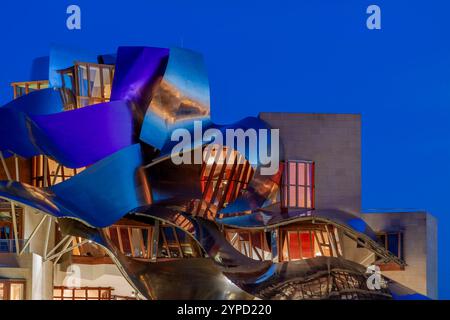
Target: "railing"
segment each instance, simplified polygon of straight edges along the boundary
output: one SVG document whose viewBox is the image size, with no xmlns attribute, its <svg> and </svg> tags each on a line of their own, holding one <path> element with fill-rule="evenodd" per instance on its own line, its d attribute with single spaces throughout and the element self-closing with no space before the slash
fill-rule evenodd
<svg viewBox="0 0 450 320">
<path fill-rule="evenodd" d="M 13 239 L 0 239 L 0 253 L 17 253 L 15 240 Z M 24 244 L 26 243 L 27 239 L 19 239 L 19 247 L 22 248 L 23 248 Z M 29 246 L 25 249 L 24 253 L 28 253 L 29 251 Z"/>
</svg>

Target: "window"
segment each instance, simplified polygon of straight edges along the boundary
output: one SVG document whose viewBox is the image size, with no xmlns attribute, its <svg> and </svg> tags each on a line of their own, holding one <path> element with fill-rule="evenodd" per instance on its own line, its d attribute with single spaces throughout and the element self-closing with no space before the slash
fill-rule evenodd
<svg viewBox="0 0 450 320">
<path fill-rule="evenodd" d="M 158 224 L 157 232 L 155 232 L 155 226 L 133 225 L 117 224 L 105 229 L 106 233 L 118 250 L 125 255 L 143 261 L 167 259 L 177 259 L 197 257 L 201 256 L 201 250 L 196 242 L 183 231 L 172 226 L 162 224 Z M 92 261 L 85 260 L 86 257 L 99 259 L 99 261 L 105 261 L 99 258 L 107 257 L 107 253 L 97 245 L 93 243 L 86 243 L 72 249 L 72 258 L 76 258 L 79 263 L 92 263 Z M 73 237 L 72 244 L 75 246 L 84 240 L 79 237 Z M 154 238 L 158 239 L 156 247 L 153 242 Z"/>
<path fill-rule="evenodd" d="M 288 225 L 277 228 L 278 240 L 276 244 L 280 261 L 293 261 L 312 258 L 319 256 L 332 256 L 337 257 L 342 255 L 342 251 L 339 238 L 339 233 L 337 229 L 331 225 L 305 223 L 301 223 Z M 272 260 L 272 245 L 276 245 L 272 241 L 272 233 L 264 230 L 249 230 L 229 228 L 225 228 L 224 233 L 227 240 L 232 246 L 244 255 L 256 260 Z"/>
<path fill-rule="evenodd" d="M 383 244 L 386 249 L 401 259 L 403 259 L 403 233 L 401 232 L 382 232 L 384 233 L 379 233 L 378 236 L 379 241 Z"/>
<path fill-rule="evenodd" d="M 314 208 L 314 163 L 310 161 L 290 160 L 286 162 L 283 174 L 282 187 L 282 207 L 287 208 L 307 208 L 309 209 Z"/>
<path fill-rule="evenodd" d="M 77 62 L 73 67 L 58 71 L 61 76 L 62 84 L 63 88 L 70 90 L 76 98 L 76 105 L 72 104 L 72 99 L 67 98 L 67 104 L 64 109 L 69 110 L 83 107 L 88 105 L 105 102 L 109 101 L 111 93 L 113 77 L 114 77 L 114 65 L 111 65 Z"/>
<path fill-rule="evenodd" d="M 112 298 L 111 292 L 115 289 L 109 287 L 91 287 L 71 288 L 63 286 L 55 286 L 54 288 L 53 299 L 56 300 L 111 300 Z"/>
<path fill-rule="evenodd" d="M 5 279 L 7 280 L 0 279 L 0 300 L 24 300 L 25 298 L 25 280 L 17 279 Z"/>
<path fill-rule="evenodd" d="M 203 151 L 203 161 L 200 180 L 202 191 L 202 201 L 195 203 L 191 211 L 195 215 L 213 218 L 216 216 L 217 212 L 229 203 L 235 200 L 248 186 L 250 180 L 254 173 L 254 170 L 244 156 L 234 150 L 227 152 L 227 147 L 216 145 L 211 145 L 211 148 L 205 148 Z"/>
<path fill-rule="evenodd" d="M 262 230 L 253 230 L 251 231 L 243 229 L 236 229 L 226 228 L 225 231 L 225 237 L 233 247 L 243 254 L 253 259 L 258 260 L 272 260 L 271 243 L 271 237 L 270 233 Z"/>
<path fill-rule="evenodd" d="M 292 261 L 317 257 L 318 256 L 338 256 L 342 255 L 337 229 L 330 225 L 302 224 L 290 225 L 284 227 L 280 227 L 279 233 L 280 233 L 279 243 L 280 247 L 280 261 Z"/>
</svg>

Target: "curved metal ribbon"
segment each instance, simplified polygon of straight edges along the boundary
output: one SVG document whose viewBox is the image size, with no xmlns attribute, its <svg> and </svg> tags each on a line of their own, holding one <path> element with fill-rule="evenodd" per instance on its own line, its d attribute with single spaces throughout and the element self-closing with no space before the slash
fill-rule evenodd
<svg viewBox="0 0 450 320">
<path fill-rule="evenodd" d="M 195 120 L 204 120 L 209 119 L 210 115 L 209 85 L 205 66 L 201 55 L 190 50 L 178 48 L 171 48 L 168 63 L 160 83 L 155 92 L 146 112 L 141 131 L 140 137 L 142 141 L 160 150 L 169 138 L 170 132 L 177 128 L 183 128 L 188 126 Z"/>
<path fill-rule="evenodd" d="M 76 219 L 95 227 L 106 227 L 117 221 L 127 212 L 137 207 L 150 203 L 146 181 L 139 169 L 142 164 L 141 146 L 137 144 L 126 148 L 98 162 L 72 178 L 51 187 L 42 189 L 30 186 L 24 183 L 0 181 L 0 197 L 12 200 L 37 209 L 57 217 L 68 217 Z"/>
<path fill-rule="evenodd" d="M 12 101 L 0 108 L 0 151 L 4 151 L 4 156 L 11 156 L 13 153 L 27 158 L 39 154 L 40 152 L 36 145 L 32 143 L 29 135 L 29 131 L 27 123 L 27 115 L 43 115 L 56 113 L 63 111 L 63 106 L 59 90 L 49 88 L 31 92 Z"/>
<path fill-rule="evenodd" d="M 91 228 L 77 221 L 70 219 L 58 219 L 60 227 L 63 233 L 82 237 L 90 240 L 100 245 L 105 249 L 116 264 L 123 275 L 136 290 L 143 296 L 148 299 L 194 299 L 198 300 L 213 299 L 219 300 L 228 299 L 248 300 L 255 298 L 243 291 L 227 279 L 211 260 L 202 258 L 195 258 L 183 260 L 178 260 L 158 262 L 142 262 L 123 255 L 107 236 L 104 230 Z"/>
<path fill-rule="evenodd" d="M 227 277 L 240 288 L 248 293 L 263 299 L 268 298 L 273 298 L 280 293 L 276 289 L 280 283 L 296 282 L 314 272 L 330 271 L 330 262 L 336 268 L 341 268 L 361 276 L 365 274 L 365 268 L 357 263 L 333 257 L 319 257 L 292 262 L 274 263 L 267 261 L 258 261 L 243 255 L 230 244 L 219 230 L 216 224 L 210 221 L 185 215 L 173 210 L 159 206 L 151 205 L 133 210 L 137 216 L 158 219 L 180 228 L 194 238 Z M 132 215 L 128 216 L 133 219 Z"/>
<path fill-rule="evenodd" d="M 118 47 L 117 56 L 115 63 L 115 71 L 113 84 L 111 92 L 111 101 L 124 100 L 136 105 L 139 107 L 142 117 L 150 102 L 154 92 L 154 87 L 159 84 L 161 78 L 165 71 L 169 54 L 169 49 L 164 48 L 142 47 Z"/>
<path fill-rule="evenodd" d="M 31 139 L 39 149 L 41 153 L 54 159 L 59 163 L 70 168 L 78 168 L 90 165 L 136 142 L 134 135 L 136 123 L 133 118 L 133 111 L 126 101 L 115 101 L 113 102 L 102 103 L 70 111 L 47 115 L 30 115 L 28 123 L 30 130 Z"/>
</svg>

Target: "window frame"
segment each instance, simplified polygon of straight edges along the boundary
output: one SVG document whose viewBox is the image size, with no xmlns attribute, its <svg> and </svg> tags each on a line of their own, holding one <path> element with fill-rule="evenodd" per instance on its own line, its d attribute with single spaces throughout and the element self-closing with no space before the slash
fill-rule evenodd
<svg viewBox="0 0 450 320">
<path fill-rule="evenodd" d="M 382 243 L 382 244 L 386 250 L 390 252 L 394 255 L 398 257 L 400 259 L 404 260 L 404 250 L 403 246 L 404 242 L 404 233 L 401 229 L 397 231 L 387 231 L 379 232 L 376 234 L 381 243 L 382 241 L 381 237 L 384 237 L 384 243 Z M 388 237 L 390 235 L 397 235 L 398 243 L 398 252 L 396 253 L 389 250 L 389 246 Z"/>
<path fill-rule="evenodd" d="M 26 300 L 26 280 L 24 279 L 0 279 L 0 284 L 3 284 L 3 299 L 0 299 L 0 301 L 5 300 L 10 300 L 11 292 L 11 284 L 19 284 L 23 285 L 23 292 L 22 299 L 19 300 Z"/>
<path fill-rule="evenodd" d="M 115 289 L 111 287 L 83 287 L 75 288 L 77 287 L 57 286 L 53 286 L 53 300 L 112 300 L 113 297 L 112 292 Z M 98 295 L 94 297 L 95 296 L 90 295 L 90 291 L 97 291 Z M 71 291 L 71 296 L 65 296 L 65 291 Z M 60 290 L 60 295 L 55 295 L 55 291 Z M 76 294 L 80 292 L 84 292 L 84 296 Z M 107 292 L 106 297 L 102 297 L 102 293 Z"/>
<path fill-rule="evenodd" d="M 315 162 L 310 160 L 297 160 L 291 159 L 284 161 L 283 165 L 284 167 L 281 185 L 280 202 L 282 208 L 291 209 L 315 209 Z M 305 184 L 299 184 L 299 170 L 298 168 L 299 164 L 304 164 L 305 169 L 304 176 Z M 298 189 L 304 189 L 304 206 L 299 205 Z M 295 163 L 295 183 L 291 183 L 290 179 L 291 163 Z M 295 205 L 291 205 L 291 196 L 290 198 L 291 188 L 295 188 Z M 310 194 L 308 195 L 308 189 Z"/>
</svg>

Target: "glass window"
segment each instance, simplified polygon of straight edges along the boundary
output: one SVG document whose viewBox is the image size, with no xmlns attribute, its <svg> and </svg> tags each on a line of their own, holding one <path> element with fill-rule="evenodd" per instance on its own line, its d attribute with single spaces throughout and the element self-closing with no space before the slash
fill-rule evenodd
<svg viewBox="0 0 450 320">
<path fill-rule="evenodd" d="M 330 225 L 321 225 L 300 224 L 296 225 L 290 225 L 279 228 L 280 250 L 280 257 L 281 261 L 292 261 L 312 258 L 320 256 L 339 256 L 343 253 L 340 248 L 340 242 L 337 236 L 337 229 Z"/>
<path fill-rule="evenodd" d="M 65 73 L 62 75 L 64 82 L 64 87 L 70 90 L 74 89 L 73 88 L 73 75 L 70 73 Z"/>
<path fill-rule="evenodd" d="M 283 175 L 281 201 L 282 199 L 282 206 L 286 208 L 314 208 L 314 163 L 309 161 L 289 160 L 285 166 L 285 169 Z"/>
<path fill-rule="evenodd" d="M 383 232 L 385 233 L 380 233 L 378 236 L 379 241 L 383 244 L 386 249 L 401 259 L 403 259 L 403 252 L 402 248 L 403 238 L 403 233 L 401 232 Z"/>
<path fill-rule="evenodd" d="M 100 71 L 99 67 L 91 66 L 89 66 L 89 73 L 90 97 L 102 98 L 102 95 L 100 79 Z"/>
<path fill-rule="evenodd" d="M 95 289 L 91 290 L 87 290 L 87 295 L 88 299 L 92 299 L 99 300 L 100 296 L 99 297 L 100 291 L 101 290 Z"/>
<path fill-rule="evenodd" d="M 10 300 L 23 300 L 24 298 L 24 284 L 22 283 L 11 283 L 10 286 Z"/>
<path fill-rule="evenodd" d="M 55 286 L 53 291 L 54 293 L 53 300 L 110 300 L 112 297 L 111 293 L 114 289 L 110 287 L 90 287 L 72 288 L 61 286 Z"/>
<path fill-rule="evenodd" d="M 112 85 L 111 80 L 112 80 L 112 76 L 111 72 L 109 68 L 102 68 L 103 84 L 103 97 L 106 99 L 110 99 Z"/>
<path fill-rule="evenodd" d="M 24 300 L 25 298 L 25 281 L 23 280 L 12 279 L 9 279 L 5 280 L 0 280 L 0 300 Z"/>
<path fill-rule="evenodd" d="M 79 96 L 89 97 L 88 96 L 88 84 L 87 71 L 87 67 L 83 65 L 78 65 L 78 69 L 77 67 L 78 73 L 78 78 Z"/>
</svg>

